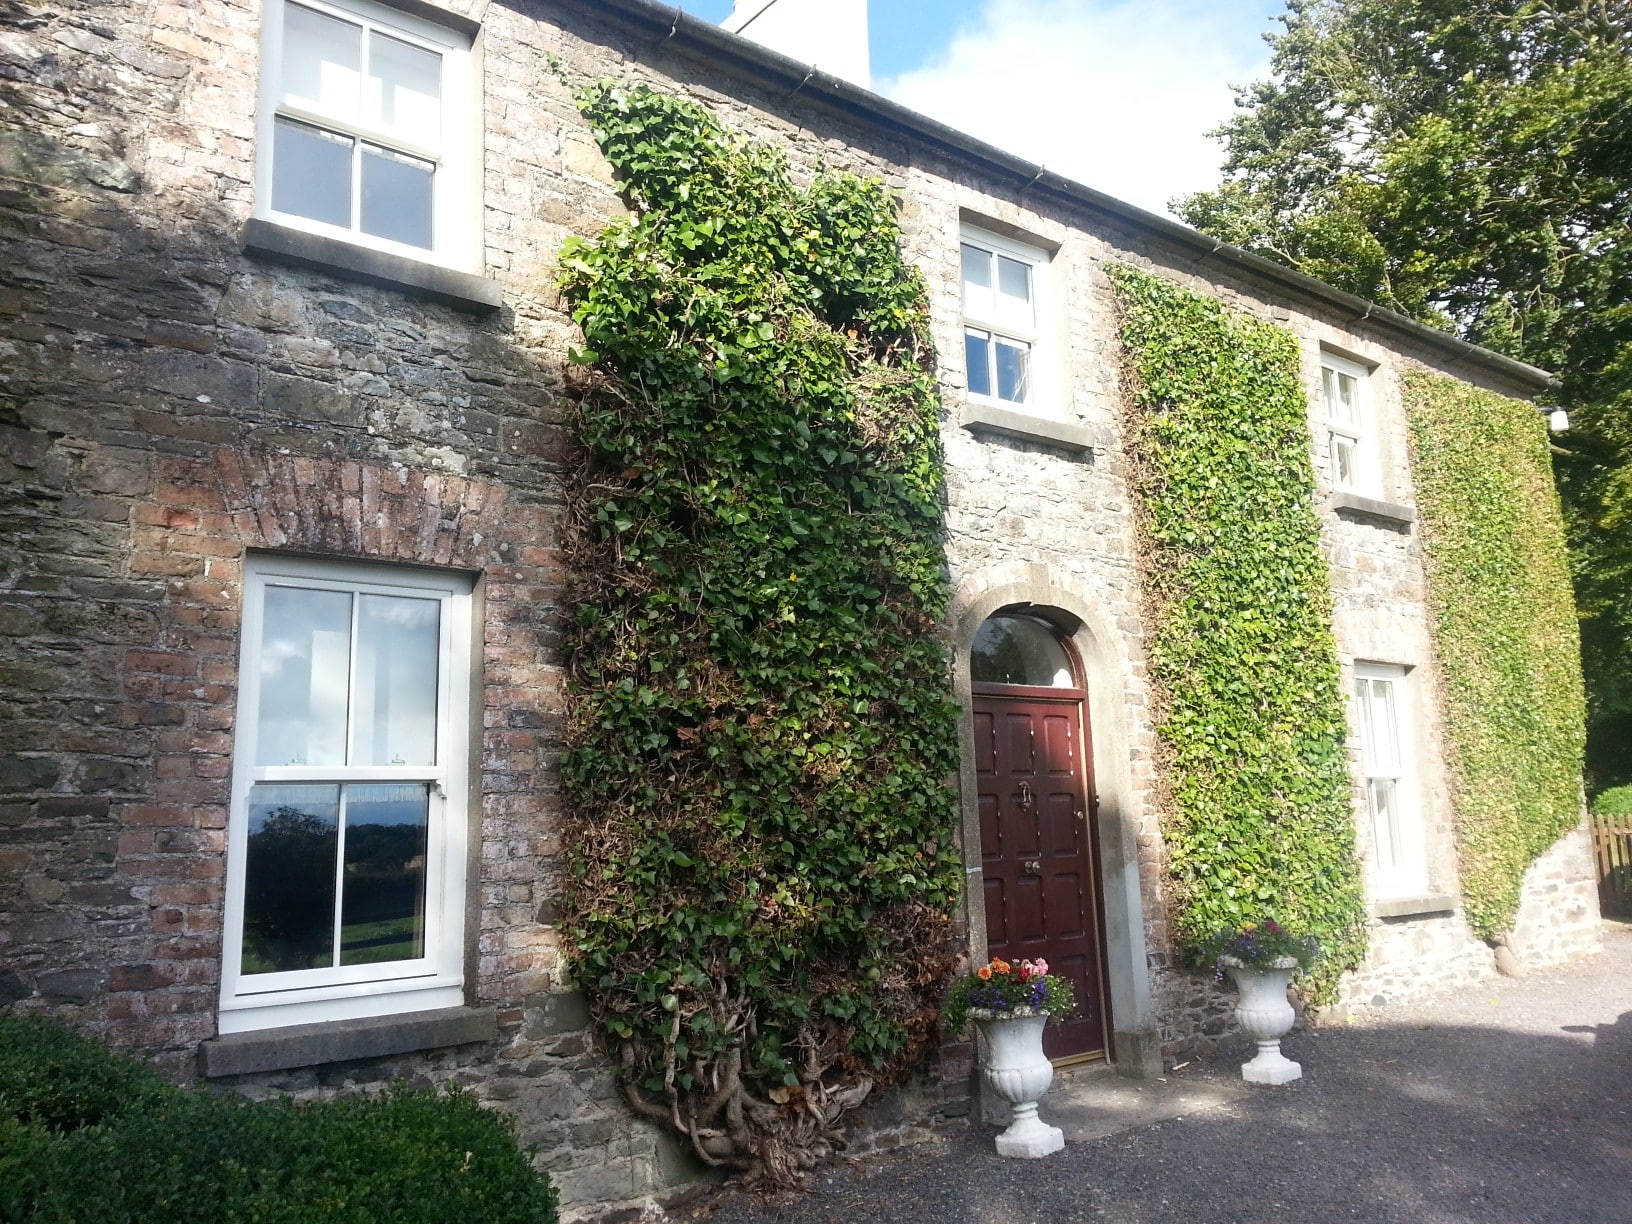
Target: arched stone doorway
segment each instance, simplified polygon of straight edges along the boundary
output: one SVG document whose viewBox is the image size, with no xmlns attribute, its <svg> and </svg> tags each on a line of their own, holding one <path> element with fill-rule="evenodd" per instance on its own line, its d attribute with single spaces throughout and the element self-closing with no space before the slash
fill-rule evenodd
<svg viewBox="0 0 1632 1224">
<path fill-rule="evenodd" d="M 1111 1030 L 1109 1056 L 1122 1076 L 1161 1076 L 1160 1037 L 1151 989 L 1142 872 L 1155 865 L 1143 862 L 1140 840 L 1141 793 L 1136 787 L 1136 771 L 1148 752 L 1149 730 L 1140 720 L 1144 697 L 1125 638 L 1126 629 L 1103 604 L 1102 593 L 1074 575 L 1057 574 L 1038 562 L 1007 561 L 966 573 L 959 579 L 949 612 L 955 653 L 954 688 L 964 712 L 959 784 L 963 817 L 961 839 L 969 885 L 966 896 L 970 954 L 984 959 L 988 945 L 974 723 L 975 696 L 969 667 L 974 641 L 990 617 L 1010 612 L 1040 619 L 1067 649 L 1083 694 L 1083 758 L 1099 801 L 1094 829 L 1098 892 L 1102 903 L 1106 1019 Z M 1161 900 L 1153 895 L 1147 901 L 1158 908 Z"/>
<path fill-rule="evenodd" d="M 1091 728 L 1081 664 L 1054 624 L 1032 613 L 1006 609 L 987 618 L 976 632 L 969 654 L 982 899 L 989 955 L 1012 961 L 1045 958 L 1051 971 L 1070 980 L 1078 1005 L 1074 1018 L 1045 1030 L 1045 1051 L 1056 1061 L 1087 1061 L 1109 1056 L 1110 1032 Z"/>
</svg>

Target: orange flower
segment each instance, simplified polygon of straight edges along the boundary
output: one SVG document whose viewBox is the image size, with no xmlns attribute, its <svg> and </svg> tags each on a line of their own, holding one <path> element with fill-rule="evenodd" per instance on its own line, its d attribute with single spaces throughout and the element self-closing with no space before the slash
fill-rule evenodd
<svg viewBox="0 0 1632 1224">
<path fill-rule="evenodd" d="M 989 980 L 993 971 L 988 967 L 983 967 L 977 970 L 977 976 L 983 980 Z"/>
<path fill-rule="evenodd" d="M 1003 960 L 994 958 L 991 964 L 991 968 L 994 973 L 1001 974 L 1009 974 L 1012 970 L 1011 964 Z"/>
</svg>

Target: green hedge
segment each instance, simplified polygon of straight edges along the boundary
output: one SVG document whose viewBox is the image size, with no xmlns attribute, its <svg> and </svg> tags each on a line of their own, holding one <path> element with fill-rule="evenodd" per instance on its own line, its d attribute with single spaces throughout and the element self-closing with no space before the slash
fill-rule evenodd
<svg viewBox="0 0 1632 1224">
<path fill-rule="evenodd" d="M 300 1104 L 286 1099 L 252 1102 L 234 1094 L 184 1090 L 165 1083 L 148 1069 L 59 1025 L 30 1018 L 0 1017 L 0 1220 L 58 1224 L 358 1224 L 444 1224 L 451 1220 L 480 1220 L 484 1224 L 553 1224 L 556 1198 L 547 1176 L 533 1169 L 504 1116 L 483 1109 L 470 1094 L 395 1086 L 382 1094 Z"/>
<path fill-rule="evenodd" d="M 1364 953 L 1364 909 L 1346 748 L 1346 712 L 1332 627 L 1332 605 L 1314 500 L 1307 406 L 1296 341 L 1288 332 L 1227 311 L 1216 301 L 1129 266 L 1108 269 L 1121 303 L 1129 440 L 1140 523 L 1168 852 L 1179 941 L 1193 948 L 1219 930 L 1272 917 L 1292 931 L 1317 935 L 1327 953 L 1308 977 L 1312 997 L 1323 1000 Z"/>
<path fill-rule="evenodd" d="M 1517 912 L 1524 872 L 1533 860 L 1580 819 L 1584 736 L 1584 702 L 1578 636 L 1561 515 L 1550 467 L 1545 418 L 1535 407 L 1442 375 L 1413 370 L 1404 377 L 1404 400 L 1410 425 L 1416 490 L 1440 664 L 1462 883 L 1469 923 L 1490 939 L 1509 929 Z"/>
<path fill-rule="evenodd" d="M 699 106 L 651 90 L 596 84 L 577 94 L 632 213 L 563 250 L 564 288 L 586 340 L 578 432 L 588 459 L 573 499 L 574 618 L 568 629 L 570 745 L 562 770 L 571 802 L 563 905 L 574 973 L 618 1059 L 632 1106 L 691 1139 L 699 1156 L 778 1183 L 793 1180 L 840 1136 L 834 1125 L 870 1081 L 899 1078 L 934 1040 L 962 872 L 955 842 L 956 717 L 940 625 L 948 598 L 942 531 L 937 392 L 924 286 L 900 253 L 895 200 L 881 184 L 828 172 L 795 186 L 781 151 L 745 140 Z"/>
<path fill-rule="evenodd" d="M 1601 792 L 1594 798 L 1592 805 L 1593 812 L 1600 815 L 1632 815 L 1632 785 L 1607 789 Z"/>
</svg>

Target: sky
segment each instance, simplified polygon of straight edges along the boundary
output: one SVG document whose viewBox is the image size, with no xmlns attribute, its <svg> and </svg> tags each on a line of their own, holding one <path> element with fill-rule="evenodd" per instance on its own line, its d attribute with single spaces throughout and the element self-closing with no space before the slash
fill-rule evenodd
<svg viewBox="0 0 1632 1224">
<path fill-rule="evenodd" d="M 1234 113 L 1232 86 L 1267 76 L 1269 49 L 1260 35 L 1278 29 L 1279 0 L 870 0 L 870 41 L 874 90 L 910 108 L 1111 195 L 1160 213 L 1172 197 L 1216 185 L 1222 148 L 1205 134 Z M 731 12 L 732 0 L 679 0 L 680 8 L 716 23 Z"/>
</svg>

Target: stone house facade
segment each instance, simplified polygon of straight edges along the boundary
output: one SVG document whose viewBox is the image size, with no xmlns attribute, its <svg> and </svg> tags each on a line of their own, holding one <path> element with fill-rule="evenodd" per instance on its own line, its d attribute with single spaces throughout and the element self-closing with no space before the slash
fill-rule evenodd
<svg viewBox="0 0 1632 1224">
<path fill-rule="evenodd" d="M 1401 771 L 1353 750 L 1356 818 L 1374 897 L 1370 955 L 1345 996 L 1363 1007 L 1494 972 L 1491 952 L 1461 920 L 1429 624 L 1399 388 L 1401 371 L 1424 366 L 1518 397 L 1546 386 L 1541 372 L 1448 338 L 1078 185 L 650 0 L 205 0 L 40 5 L 0 3 L 0 204 L 8 256 L 0 270 L 0 690 L 0 1004 L 57 1015 L 188 1076 L 257 1093 L 325 1094 L 398 1076 L 460 1079 L 516 1115 L 576 1214 L 652 1205 L 699 1176 L 677 1148 L 623 1111 L 559 955 L 551 893 L 561 716 L 562 485 L 575 460 L 566 422 L 573 327 L 553 286 L 561 241 L 599 228 L 623 208 L 605 162 L 557 73 L 638 81 L 695 98 L 808 169 L 822 163 L 881 178 L 901 195 L 908 253 L 929 282 L 942 371 L 957 694 L 967 710 L 961 789 L 970 874 L 981 872 L 988 722 L 1015 713 L 989 683 L 1002 638 L 1063 660 L 1067 738 L 1082 751 L 1078 802 L 1098 804 L 1086 904 L 1104 915 L 1093 952 L 1110 1022 L 1085 1051 L 1139 1075 L 1222 1031 L 1222 1008 L 1203 982 L 1169 966 L 1147 674 L 1106 262 L 1142 264 L 1289 330 L 1301 341 L 1345 683 L 1393 720 Z M 1532 868 L 1517 939 L 1533 964 L 1593 949 L 1598 914 L 1583 834 L 1576 832 Z M 884 1137 L 954 1114 L 967 1093 L 968 1051 L 951 1047 L 922 1090 L 877 1105 L 871 1127 Z M 1381 778 L 1410 799 L 1407 846 L 1378 847 L 1367 787 Z M 317 934 L 279 909 L 287 895 L 320 896 L 333 919 Z M 1001 945 L 988 898 L 970 889 L 971 947 Z M 304 846 L 340 874 L 289 875 L 275 837 Z M 363 835 L 341 847 L 342 827 L 407 849 L 383 875 Z"/>
</svg>

